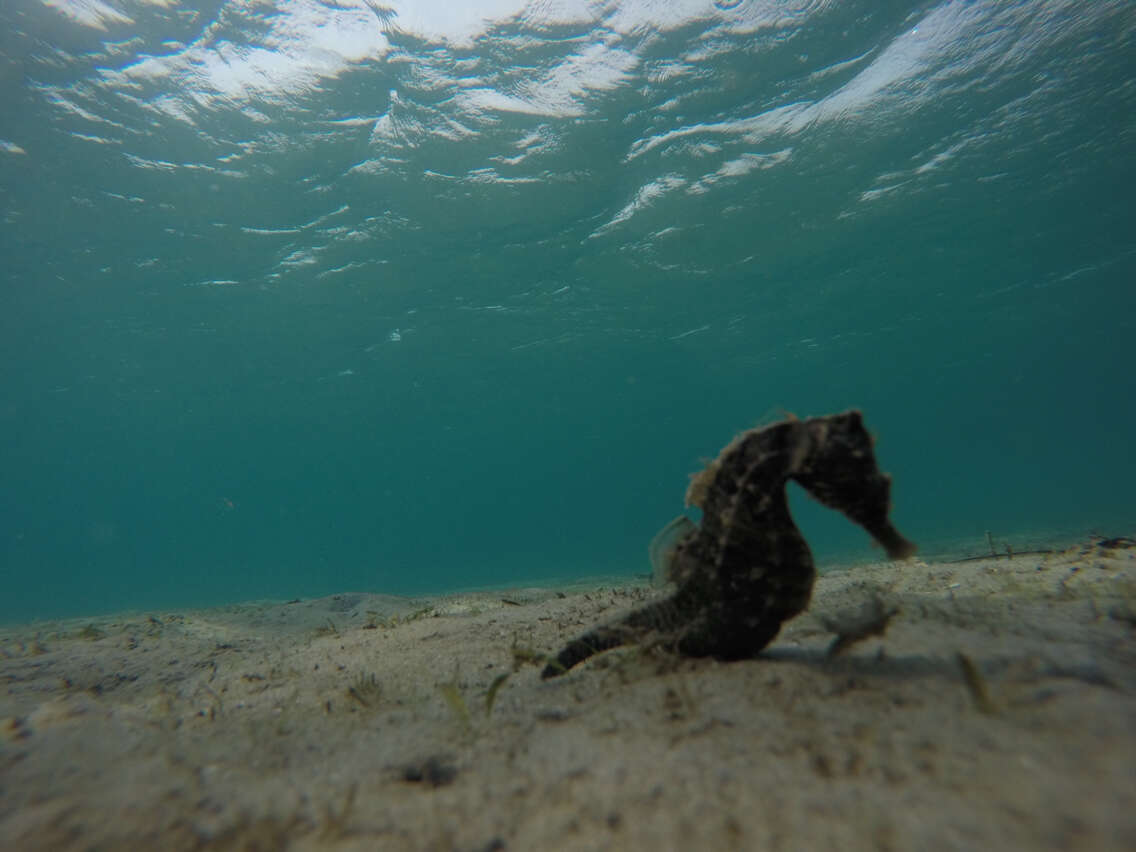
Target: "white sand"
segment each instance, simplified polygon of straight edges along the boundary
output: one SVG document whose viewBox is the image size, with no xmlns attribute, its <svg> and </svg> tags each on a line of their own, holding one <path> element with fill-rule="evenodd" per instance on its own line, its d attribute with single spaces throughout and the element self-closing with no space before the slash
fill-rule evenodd
<svg viewBox="0 0 1136 852">
<path fill-rule="evenodd" d="M 0 848 L 7 850 L 185 850 L 920 849 L 1136 849 L 1136 550 L 1087 548 L 1057 554 L 951 564 L 908 563 L 861 566 L 822 577 L 809 612 L 788 624 L 764 656 L 740 663 L 679 659 L 641 647 L 608 652 L 558 679 L 543 682 L 533 665 L 507 677 L 487 717 L 486 692 L 498 676 L 513 672 L 513 646 L 551 652 L 593 624 L 656 593 L 639 585 L 515 590 L 416 600 L 370 595 L 33 625 L 0 633 Z M 824 617 L 861 605 L 874 589 L 901 608 L 884 637 L 868 639 L 829 660 Z M 965 683 L 959 652 L 978 668 L 980 681 Z"/>
</svg>

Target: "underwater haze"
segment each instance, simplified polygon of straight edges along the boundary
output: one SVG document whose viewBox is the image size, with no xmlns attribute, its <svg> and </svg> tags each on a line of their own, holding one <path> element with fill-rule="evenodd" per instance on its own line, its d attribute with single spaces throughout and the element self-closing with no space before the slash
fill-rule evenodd
<svg viewBox="0 0 1136 852">
<path fill-rule="evenodd" d="M 0 557 L 2 621 L 361 590 L 406 594 L 645 572 L 650 537 L 680 511 L 688 477 L 739 431 L 791 412 L 802 417 L 861 407 L 893 486 L 895 523 L 925 550 L 985 548 L 985 531 L 1006 542 L 1133 530 L 1136 415 L 1133 340 L 1136 299 L 1136 6 L 1129 0 L 733 0 L 410 0 L 385 4 L 372 0 L 6 0 L 0 7 Z M 797 496 L 793 503 L 822 566 L 873 556 L 863 531 Z"/>
</svg>

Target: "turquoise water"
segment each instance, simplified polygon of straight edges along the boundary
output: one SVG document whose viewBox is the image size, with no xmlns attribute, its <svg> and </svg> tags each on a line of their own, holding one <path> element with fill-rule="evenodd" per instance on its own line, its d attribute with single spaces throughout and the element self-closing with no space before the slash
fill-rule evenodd
<svg viewBox="0 0 1136 852">
<path fill-rule="evenodd" d="M 1136 404 L 1132 375 L 1136 266 L 1136 9 L 1131 2 L 693 2 L 279 2 L 146 3 L 15 0 L 0 6 L 0 380 L 2 620 L 313 595 L 356 589 L 400 593 L 647 571 L 646 543 L 681 507 L 688 476 L 738 431 L 787 411 L 810 416 L 860 406 L 894 483 L 896 525 L 921 545 L 981 543 L 986 529 L 1008 541 L 1133 529 Z M 796 498 L 802 525 L 823 562 L 871 555 L 860 529 Z"/>
</svg>

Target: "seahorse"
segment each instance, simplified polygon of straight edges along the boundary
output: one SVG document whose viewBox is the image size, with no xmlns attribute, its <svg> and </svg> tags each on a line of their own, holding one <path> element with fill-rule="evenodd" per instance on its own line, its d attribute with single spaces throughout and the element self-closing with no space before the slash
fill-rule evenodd
<svg viewBox="0 0 1136 852">
<path fill-rule="evenodd" d="M 775 638 L 782 624 L 807 608 L 817 574 L 809 547 L 790 515 L 784 486 L 793 479 L 821 503 L 841 512 L 868 531 L 892 559 L 908 558 L 916 548 L 889 521 L 891 478 L 878 470 L 871 439 L 858 410 L 802 420 L 789 419 L 741 433 L 690 483 L 685 502 L 702 509 L 702 518 L 668 549 L 669 577 L 675 587 L 671 595 L 632 611 L 616 621 L 599 626 L 567 644 L 543 669 L 542 678 L 556 677 L 597 653 L 652 637 L 681 655 L 736 660 L 755 656 Z"/>
</svg>

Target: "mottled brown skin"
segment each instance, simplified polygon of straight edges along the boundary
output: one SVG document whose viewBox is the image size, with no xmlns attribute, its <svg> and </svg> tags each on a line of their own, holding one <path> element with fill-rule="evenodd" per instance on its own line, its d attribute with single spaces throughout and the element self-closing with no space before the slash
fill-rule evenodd
<svg viewBox="0 0 1136 852">
<path fill-rule="evenodd" d="M 790 515 L 785 492 L 785 483 L 792 478 L 823 504 L 840 511 L 867 530 L 883 546 L 890 558 L 906 558 L 916 549 L 889 522 L 890 478 L 877 468 L 870 437 L 857 410 L 841 414 L 800 420 L 787 420 L 740 434 L 692 483 L 686 501 L 703 509 L 702 523 L 675 546 L 669 574 L 677 588 L 671 596 L 633 611 L 614 623 L 602 625 L 569 643 L 542 671 L 542 678 L 556 677 L 596 653 L 653 636 L 679 654 L 733 660 L 753 657 L 771 642 L 784 622 L 802 612 L 808 605 L 816 575 L 812 554 Z"/>
</svg>

